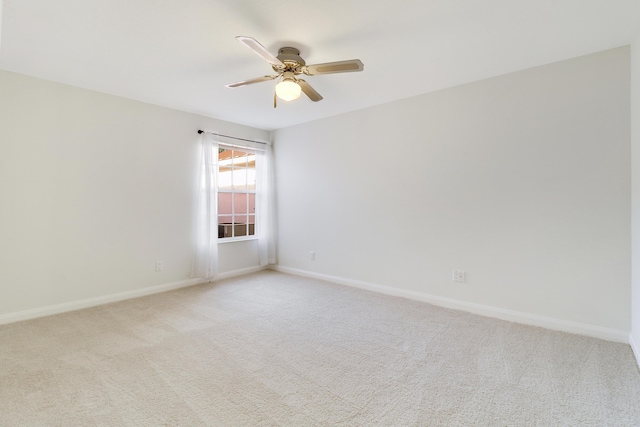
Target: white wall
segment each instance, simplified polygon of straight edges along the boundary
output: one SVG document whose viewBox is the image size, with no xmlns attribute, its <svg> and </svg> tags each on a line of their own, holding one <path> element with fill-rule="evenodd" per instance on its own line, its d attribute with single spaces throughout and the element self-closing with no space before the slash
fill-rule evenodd
<svg viewBox="0 0 640 427">
<path fill-rule="evenodd" d="M 137 290 L 152 286 L 183 281 L 189 278 L 192 252 L 195 187 L 198 169 L 198 129 L 216 130 L 246 138 L 267 139 L 268 132 L 112 96 L 6 72 L 0 72 L 0 319 L 11 320 L 13 313 Z M 226 272 L 259 266 L 256 241 L 221 244 L 221 271 Z M 164 272 L 155 272 L 155 260 L 164 261 Z"/>
<path fill-rule="evenodd" d="M 630 327 L 630 103 L 629 48 L 620 48 L 279 130 L 274 132 L 279 214 L 279 266 L 361 282 L 601 328 L 627 338 Z M 467 270 L 467 284 L 456 284 L 451 281 L 451 269 Z M 397 80 L 399 76 L 390 76 L 389 84 L 412 84 Z M 310 261 L 309 252 L 316 251 L 316 261 Z"/>
<path fill-rule="evenodd" d="M 640 31 L 636 37 L 631 47 L 631 108 L 632 164 L 632 326 L 631 341 L 637 359 L 640 365 Z"/>
</svg>

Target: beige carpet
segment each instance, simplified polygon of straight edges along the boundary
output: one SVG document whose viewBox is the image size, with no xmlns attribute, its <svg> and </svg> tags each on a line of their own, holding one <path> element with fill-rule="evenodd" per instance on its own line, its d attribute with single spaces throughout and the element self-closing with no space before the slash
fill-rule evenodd
<svg viewBox="0 0 640 427">
<path fill-rule="evenodd" d="M 0 327 L 0 426 L 466 426 L 640 426 L 640 376 L 629 346 L 505 322 L 318 281 L 268 271 L 239 278 L 65 314 Z"/>
</svg>

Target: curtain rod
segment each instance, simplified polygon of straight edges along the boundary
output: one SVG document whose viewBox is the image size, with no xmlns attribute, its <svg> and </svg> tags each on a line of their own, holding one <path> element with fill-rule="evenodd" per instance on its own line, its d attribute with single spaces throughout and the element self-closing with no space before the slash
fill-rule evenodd
<svg viewBox="0 0 640 427">
<path fill-rule="evenodd" d="M 243 141 L 262 144 L 267 145 L 269 145 L 269 143 L 265 142 L 247 139 L 231 136 L 217 133 L 200 130 L 197 130 L 198 134 L 206 133 L 214 135 L 233 139 Z"/>
</svg>

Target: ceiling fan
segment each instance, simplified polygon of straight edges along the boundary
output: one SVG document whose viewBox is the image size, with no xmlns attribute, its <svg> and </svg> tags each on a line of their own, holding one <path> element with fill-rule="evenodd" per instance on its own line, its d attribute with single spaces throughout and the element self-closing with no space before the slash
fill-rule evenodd
<svg viewBox="0 0 640 427">
<path fill-rule="evenodd" d="M 236 36 L 237 40 L 269 63 L 277 74 L 265 76 L 233 83 L 226 85 L 229 89 L 280 78 L 275 88 L 274 99 L 274 109 L 277 105 L 277 97 L 288 102 L 299 98 L 302 91 L 311 101 L 318 102 L 324 98 L 304 80 L 297 76 L 302 75 L 312 76 L 322 74 L 328 74 L 348 72 L 358 72 L 364 69 L 363 63 L 358 59 L 349 60 L 309 65 L 301 58 L 299 50 L 292 47 L 284 47 L 280 48 L 277 56 L 273 56 L 263 45 L 253 38 L 244 36 Z"/>
</svg>

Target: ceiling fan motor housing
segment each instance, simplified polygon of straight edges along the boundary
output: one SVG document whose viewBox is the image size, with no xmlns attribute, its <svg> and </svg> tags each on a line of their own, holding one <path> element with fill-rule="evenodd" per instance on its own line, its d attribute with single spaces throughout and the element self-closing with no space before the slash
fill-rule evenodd
<svg viewBox="0 0 640 427">
<path fill-rule="evenodd" d="M 286 67 L 285 70 L 294 72 L 297 71 L 299 72 L 299 68 L 307 64 L 300 56 L 300 52 L 298 49 L 291 47 L 281 47 L 278 53 L 277 58 L 284 63 Z M 273 67 L 275 71 L 281 71 L 278 67 L 274 66 Z"/>
</svg>

